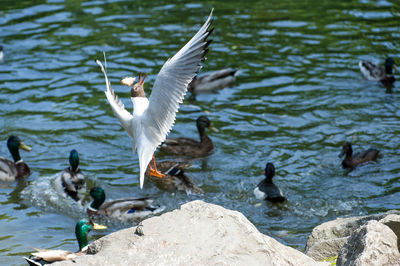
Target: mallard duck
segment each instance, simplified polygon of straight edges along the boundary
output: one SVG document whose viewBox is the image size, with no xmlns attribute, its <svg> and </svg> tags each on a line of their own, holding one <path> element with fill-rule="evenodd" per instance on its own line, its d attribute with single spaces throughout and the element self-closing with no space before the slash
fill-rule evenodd
<svg viewBox="0 0 400 266">
<path fill-rule="evenodd" d="M 183 190 L 189 193 L 202 194 L 205 192 L 195 184 L 193 180 L 184 173 L 185 169 L 189 168 L 192 165 L 188 162 L 163 161 L 160 162 L 157 162 L 157 167 L 165 176 L 161 178 L 151 175 L 150 171 L 146 171 L 146 176 L 151 180 L 160 188 L 168 191 Z"/>
<path fill-rule="evenodd" d="M 79 167 L 79 156 L 77 151 L 74 149 L 70 151 L 69 160 L 70 166 L 64 169 L 61 174 L 56 180 L 56 184 L 59 190 L 72 198 L 76 201 L 80 201 L 79 190 L 83 189 L 85 184 L 85 179 Z"/>
<path fill-rule="evenodd" d="M 13 158 L 14 162 L 11 161 L 3 157 L 0 157 L 0 181 L 14 181 L 18 179 L 24 178 L 30 175 L 30 169 L 26 163 L 22 160 L 19 153 L 19 149 L 29 151 L 32 149 L 21 141 L 19 137 L 15 136 L 10 136 L 7 141 L 7 146 Z"/>
<path fill-rule="evenodd" d="M 228 68 L 220 70 L 204 74 L 200 76 L 196 75 L 193 79 L 188 86 L 188 91 L 197 93 L 209 91 L 217 89 L 221 89 L 227 87 L 231 85 L 236 81 L 236 77 L 239 72 L 237 69 Z"/>
<path fill-rule="evenodd" d="M 342 167 L 344 168 L 348 168 L 352 169 L 356 167 L 358 165 L 369 161 L 373 161 L 376 160 L 379 154 L 379 150 L 371 148 L 367 150 L 353 155 L 353 152 L 351 143 L 347 142 L 345 142 L 342 147 L 342 150 L 338 157 L 343 157 L 345 154 L 345 158 L 342 162 Z"/>
<path fill-rule="evenodd" d="M 106 229 L 106 226 L 96 224 L 86 219 L 82 219 L 76 224 L 75 231 L 75 235 L 78 242 L 79 248 L 79 252 L 74 252 L 63 250 L 56 250 L 44 249 L 32 248 L 38 252 L 33 252 L 29 258 L 24 257 L 27 262 L 31 265 L 42 265 L 52 263 L 57 261 L 72 260 L 76 257 L 86 254 L 87 250 L 88 240 L 88 233 L 93 229 L 97 230 Z"/>
<path fill-rule="evenodd" d="M 192 157 L 194 158 L 198 157 L 202 157 L 207 155 L 213 150 L 214 146 L 212 140 L 208 136 L 205 131 L 206 128 L 209 128 L 214 131 L 218 132 L 211 124 L 210 120 L 205 116 L 200 116 L 196 121 L 197 128 L 200 136 L 200 141 L 188 138 L 167 138 L 161 146 L 161 150 L 166 153 Z"/>
<path fill-rule="evenodd" d="M 359 62 L 359 66 L 362 73 L 365 77 L 367 79 L 373 81 L 381 81 L 384 85 L 388 85 L 392 84 L 395 80 L 395 78 L 393 74 L 393 68 L 398 71 L 397 67 L 393 58 L 389 57 L 388 57 L 385 62 L 385 66 L 376 65 L 370 61 L 362 60 Z"/>
<path fill-rule="evenodd" d="M 286 199 L 283 195 L 282 191 L 272 182 L 272 179 L 275 174 L 275 168 L 273 164 L 274 163 L 267 163 L 266 166 L 264 173 L 266 178 L 260 182 L 254 190 L 254 194 L 257 199 L 264 200 L 264 199 L 273 202 L 282 202 L 286 200 Z"/>
<path fill-rule="evenodd" d="M 125 198 L 104 202 L 106 198 L 105 191 L 100 187 L 94 187 L 90 190 L 90 194 L 93 199 L 92 203 L 90 205 L 87 209 L 87 213 L 90 215 L 96 215 L 109 217 L 115 219 L 122 221 L 140 220 L 148 216 L 162 211 L 162 208 L 157 208 L 150 206 L 153 200 L 147 197 L 141 198 Z"/>
<path fill-rule="evenodd" d="M 151 97 L 147 99 L 143 88 L 144 82 L 139 74 L 139 82 L 133 85 L 131 89 L 131 100 L 134 106 L 133 115 L 128 112 L 111 87 L 102 64 L 98 59 L 96 62 L 100 67 L 105 77 L 107 90 L 106 91 L 106 97 L 122 126 L 133 139 L 133 152 L 137 150 L 139 159 L 140 173 L 140 187 L 143 188 L 144 175 L 149 164 L 154 155 L 155 150 L 165 139 L 167 134 L 172 129 L 179 106 L 182 102 L 187 90 L 187 86 L 200 68 L 200 63 L 205 60 L 205 56 L 208 50 L 207 48 L 211 41 L 207 41 L 207 37 L 211 34 L 212 30 L 209 30 L 211 21 L 212 11 L 205 23 L 189 42 L 176 54 L 165 63 L 161 69 L 156 79 L 152 90 Z M 123 84 L 131 87 L 136 78 L 127 78 L 122 80 Z M 149 167 L 153 174 L 162 177 L 160 172 Z"/>
</svg>

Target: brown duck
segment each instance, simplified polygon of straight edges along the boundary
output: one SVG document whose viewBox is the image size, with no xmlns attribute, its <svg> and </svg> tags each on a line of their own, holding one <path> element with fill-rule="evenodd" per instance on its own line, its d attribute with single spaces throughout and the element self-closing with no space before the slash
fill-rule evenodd
<svg viewBox="0 0 400 266">
<path fill-rule="evenodd" d="M 195 184 L 193 180 L 184 173 L 185 170 L 191 166 L 191 162 L 163 161 L 161 162 L 157 162 L 157 169 L 166 176 L 160 178 L 151 174 L 150 171 L 146 171 L 146 176 L 155 183 L 157 187 L 163 190 L 170 191 L 183 190 L 187 192 L 187 193 L 202 194 L 205 192 Z"/>
<path fill-rule="evenodd" d="M 11 161 L 3 157 L 0 157 L 0 181 L 14 181 L 18 179 L 24 178 L 30 175 L 30 169 L 26 163 L 22 160 L 19 153 L 19 149 L 29 151 L 32 149 L 21 141 L 19 137 L 15 136 L 10 136 L 7 142 L 7 146 L 12 156 L 14 161 Z"/>
<path fill-rule="evenodd" d="M 206 128 L 209 128 L 214 131 L 218 133 L 218 130 L 211 126 L 210 120 L 205 116 L 200 116 L 196 122 L 200 138 L 200 141 L 195 140 L 190 138 L 167 138 L 161 146 L 161 150 L 166 153 L 171 154 L 193 157 L 193 158 L 206 156 L 213 150 L 214 146 L 212 141 L 207 135 L 205 131 Z"/>
<path fill-rule="evenodd" d="M 339 157 L 343 157 L 345 154 L 345 158 L 342 162 L 342 167 L 344 168 L 348 168 L 352 169 L 356 167 L 358 165 L 369 161 L 373 161 L 377 159 L 379 152 L 379 150 L 373 149 L 371 148 L 365 151 L 357 153 L 353 155 L 353 152 L 351 143 L 347 142 L 345 142 L 342 147 L 342 151 L 339 155 Z"/>
</svg>

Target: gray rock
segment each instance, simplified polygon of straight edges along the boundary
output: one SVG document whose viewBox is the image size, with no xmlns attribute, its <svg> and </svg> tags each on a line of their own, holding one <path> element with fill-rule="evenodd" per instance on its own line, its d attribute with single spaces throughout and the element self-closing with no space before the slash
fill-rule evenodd
<svg viewBox="0 0 400 266">
<path fill-rule="evenodd" d="M 216 205 L 198 201 L 195 201 L 182 205 L 180 210 L 176 210 L 157 217 L 153 217 L 143 221 L 139 235 L 135 227 L 119 231 L 106 236 L 89 245 L 89 253 L 94 254 L 76 258 L 75 262 L 60 262 L 55 265 L 148 265 L 297 265 L 329 265 L 325 263 L 319 263 L 297 250 L 283 245 L 274 239 L 262 234 L 240 212 L 228 210 Z"/>
<path fill-rule="evenodd" d="M 337 261 L 337 266 L 353 265 L 351 266 L 374 265 L 380 266 L 399 265 L 400 263 L 400 255 L 397 246 L 397 237 L 389 227 L 381 223 L 374 220 L 371 220 L 357 230 L 350 236 L 340 252 Z"/>
<path fill-rule="evenodd" d="M 388 215 L 379 221 L 387 226 L 396 234 L 397 238 L 397 245 L 399 249 L 400 247 L 400 215 L 392 214 L 390 214 Z"/>
<path fill-rule="evenodd" d="M 318 261 L 330 257 L 336 257 L 350 235 L 361 226 L 371 220 L 380 220 L 391 214 L 400 214 L 400 211 L 390 211 L 385 213 L 364 216 L 345 218 L 338 218 L 332 221 L 329 221 L 318 226 L 313 229 L 306 244 L 306 249 L 305 253 L 309 256 Z"/>
</svg>

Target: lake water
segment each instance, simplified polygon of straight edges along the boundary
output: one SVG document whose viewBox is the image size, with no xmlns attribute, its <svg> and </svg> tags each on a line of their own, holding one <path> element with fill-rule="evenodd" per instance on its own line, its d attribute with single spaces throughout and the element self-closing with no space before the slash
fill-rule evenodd
<svg viewBox="0 0 400 266">
<path fill-rule="evenodd" d="M 381 84 L 364 80 L 358 69 L 359 59 L 367 59 L 382 63 L 389 54 L 400 63 L 400 4 L 395 1 L 264 1 L 244 2 L 240 1 L 197 3 L 182 1 L 176 4 L 167 4 L 163 1 L 53 1 L 3 1 L 0 13 L 0 42 L 4 47 L 4 60 L 0 65 L 0 155 L 11 158 L 5 143 L 9 135 L 16 134 L 33 149 L 30 153 L 22 151 L 21 155 L 31 168 L 33 174 L 24 182 L 0 186 L 0 265 L 24 265 L 22 256 L 28 254 L 31 246 L 77 250 L 73 227 L 82 214 L 62 200 L 55 206 L 45 189 L 32 187 L 39 184 L 48 184 L 53 176 L 67 166 L 69 151 L 74 148 L 79 151 L 82 170 L 90 181 L 88 187 L 97 184 L 105 187 L 108 198 L 150 195 L 170 211 L 189 201 L 199 199 L 242 212 L 262 232 L 303 252 L 311 228 L 323 222 L 340 217 L 373 213 L 400 208 L 400 173 L 399 148 L 400 92 L 398 83 L 389 94 Z M 207 114 L 219 133 L 209 133 L 217 148 L 211 156 L 194 161 L 188 173 L 204 191 L 205 195 L 190 195 L 160 191 L 147 179 L 143 190 L 139 189 L 137 156 L 131 154 L 130 138 L 120 126 L 105 98 L 103 76 L 94 60 L 101 59 L 103 50 L 107 53 L 109 75 L 113 87 L 130 111 L 129 89 L 118 83 L 122 77 L 148 73 L 145 89 L 148 93 L 162 64 L 185 44 L 204 22 L 213 6 L 215 10 L 213 41 L 202 72 L 229 67 L 242 69 L 235 86 L 214 93 L 194 95 L 188 94 L 179 112 L 171 136 L 199 137 L 194 123 L 198 116 Z M 274 162 L 276 169 L 275 180 L 289 200 L 279 205 L 255 200 L 252 190 L 262 178 L 261 172 L 267 161 Z M 351 172 L 341 169 L 339 155 L 342 143 L 351 140 L 355 151 L 372 146 L 381 150 L 383 157 L 376 163 L 364 165 Z M 107 231 L 90 233 L 91 240 L 124 227 L 112 225 Z M 27 190 L 44 193 L 23 193 Z"/>
</svg>

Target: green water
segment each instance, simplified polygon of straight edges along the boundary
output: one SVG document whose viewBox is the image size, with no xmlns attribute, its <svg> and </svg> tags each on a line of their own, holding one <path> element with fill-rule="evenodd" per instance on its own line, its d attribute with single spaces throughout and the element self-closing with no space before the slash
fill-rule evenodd
<svg viewBox="0 0 400 266">
<path fill-rule="evenodd" d="M 0 42 L 4 47 L 5 56 L 0 68 L 0 155 L 10 158 L 6 145 L 7 136 L 15 134 L 34 149 L 29 153 L 21 152 L 23 158 L 31 168 L 32 174 L 25 182 L 1 185 L 0 190 L 0 265 L 22 265 L 31 247 L 78 249 L 73 233 L 75 224 L 80 215 L 69 206 L 55 208 L 47 197 L 38 195 L 33 199 L 21 192 L 35 185 L 34 181 L 46 180 L 67 166 L 69 151 L 74 148 L 80 152 L 81 169 L 91 182 L 105 187 L 109 198 L 150 195 L 171 211 L 187 201 L 200 199 L 242 212 L 262 232 L 302 251 L 313 227 L 325 221 L 340 217 L 365 214 L 400 208 L 399 161 L 400 104 L 398 83 L 389 94 L 379 83 L 363 80 L 358 69 L 358 60 L 365 59 L 381 62 L 390 54 L 400 63 L 400 4 L 396 1 L 210 1 L 193 3 L 185 1 L 169 4 L 159 1 L 56 1 L 2 1 L 0 12 Z M 178 115 L 171 135 L 197 138 L 195 123 L 197 116 L 207 114 L 220 133 L 209 133 L 216 147 L 212 156 L 194 161 L 188 173 L 206 193 L 202 195 L 162 192 L 147 180 L 143 190 L 139 189 L 137 156 L 132 157 L 129 137 L 120 126 L 105 98 L 103 77 L 94 60 L 101 59 L 103 50 L 107 53 L 109 76 L 115 90 L 130 110 L 129 90 L 118 83 L 126 75 L 137 76 L 139 72 L 149 73 L 145 87 L 148 93 L 162 64 L 183 46 L 204 22 L 213 6 L 215 10 L 213 41 L 203 72 L 230 67 L 242 69 L 235 86 L 211 94 L 187 95 Z M 274 162 L 277 172 L 275 180 L 288 198 L 288 202 L 277 206 L 255 200 L 252 190 L 262 178 L 261 172 L 267 161 Z M 365 165 L 351 172 L 341 169 L 338 155 L 345 140 L 352 141 L 354 151 L 372 146 L 381 150 L 383 157 L 375 164 Z M 91 240 L 121 228 L 115 225 L 104 232 L 91 232 Z"/>
</svg>

